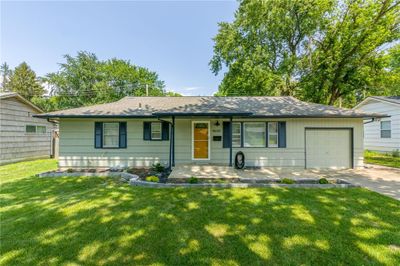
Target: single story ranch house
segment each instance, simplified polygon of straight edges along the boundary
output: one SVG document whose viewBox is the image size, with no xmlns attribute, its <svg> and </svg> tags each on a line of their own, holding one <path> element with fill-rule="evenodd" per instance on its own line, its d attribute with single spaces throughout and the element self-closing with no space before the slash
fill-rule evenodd
<svg viewBox="0 0 400 266">
<path fill-rule="evenodd" d="M 149 166 L 157 162 L 174 167 L 177 164 L 198 164 L 233 165 L 236 153 L 240 151 L 245 155 L 245 166 L 307 168 L 355 168 L 363 165 L 363 119 L 385 117 L 385 115 L 304 102 L 291 97 L 126 97 L 116 102 L 35 115 L 39 117 L 59 121 L 60 131 L 59 168 L 81 168 L 134 167 Z"/>
</svg>

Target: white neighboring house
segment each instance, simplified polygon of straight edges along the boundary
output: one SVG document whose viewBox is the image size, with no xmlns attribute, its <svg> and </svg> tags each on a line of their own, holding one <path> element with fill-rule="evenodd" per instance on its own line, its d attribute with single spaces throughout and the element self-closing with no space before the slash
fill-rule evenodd
<svg viewBox="0 0 400 266">
<path fill-rule="evenodd" d="M 35 118 L 33 115 L 43 113 L 43 111 L 17 93 L 11 92 L 0 93 L 0 165 L 3 164 L 38 158 L 49 158 L 56 150 L 57 141 L 53 142 L 54 138 L 52 133 L 56 129 L 55 124 L 42 119 Z"/>
<path fill-rule="evenodd" d="M 372 122 L 368 121 L 364 121 L 364 148 L 370 150 L 382 152 L 391 152 L 398 149 L 400 150 L 400 96 L 373 96 L 367 98 L 355 107 L 353 108 L 355 109 L 367 112 L 372 112 L 385 114 L 389 116 Z"/>
</svg>

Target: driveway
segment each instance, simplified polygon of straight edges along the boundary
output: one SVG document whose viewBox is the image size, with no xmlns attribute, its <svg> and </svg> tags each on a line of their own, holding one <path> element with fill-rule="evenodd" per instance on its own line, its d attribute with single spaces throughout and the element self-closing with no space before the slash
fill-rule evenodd
<svg viewBox="0 0 400 266">
<path fill-rule="evenodd" d="M 388 196 L 396 199 L 400 201 L 400 169 L 382 166 L 372 165 L 366 165 L 365 168 L 354 170 L 338 171 L 337 175 L 338 174 L 343 175 L 340 177 L 354 184 L 356 184 L 369 189 Z"/>
<path fill-rule="evenodd" d="M 346 180 L 353 184 L 356 184 L 369 189 L 396 199 L 400 200 L 400 169 L 374 165 L 367 165 L 363 168 L 359 169 L 335 170 L 288 169 L 268 168 L 237 170 L 231 167 L 210 165 L 179 165 L 174 168 L 169 178 L 171 180 L 176 179 L 189 178 L 192 176 L 199 178 L 211 179 L 218 178 L 230 179 L 245 178 L 260 178 L 264 177 L 277 178 L 290 178 L 294 179 L 299 178 L 338 178 Z"/>
</svg>

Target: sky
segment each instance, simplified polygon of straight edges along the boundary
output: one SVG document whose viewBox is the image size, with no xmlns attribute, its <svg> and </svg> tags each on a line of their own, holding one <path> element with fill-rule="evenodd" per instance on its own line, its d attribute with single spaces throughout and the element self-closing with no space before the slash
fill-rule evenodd
<svg viewBox="0 0 400 266">
<path fill-rule="evenodd" d="M 75 55 L 79 51 L 93 52 L 102 60 L 115 57 L 121 59 L 129 60 L 134 64 L 145 67 L 158 73 L 161 80 L 165 81 L 166 88 L 186 95 L 211 95 L 217 91 L 223 74 L 216 76 L 211 72 L 208 64 L 213 55 L 213 37 L 217 34 L 219 22 L 229 22 L 233 20 L 235 11 L 238 6 L 237 1 L 126 1 L 122 2 L 110 1 L 95 2 L 91 1 L 33 1 L 25 2 L 0 0 L 1 44 L 0 62 L 7 62 L 12 68 L 25 60 L 39 76 L 59 70 L 58 64 L 64 62 L 63 54 Z"/>
</svg>

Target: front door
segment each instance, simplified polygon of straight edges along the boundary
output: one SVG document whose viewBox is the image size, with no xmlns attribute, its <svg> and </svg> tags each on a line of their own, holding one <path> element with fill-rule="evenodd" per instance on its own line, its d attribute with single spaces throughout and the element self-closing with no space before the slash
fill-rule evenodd
<svg viewBox="0 0 400 266">
<path fill-rule="evenodd" d="M 193 142 L 192 147 L 193 147 L 192 152 L 193 152 L 192 156 L 194 160 L 208 160 L 209 158 L 209 128 L 210 124 L 208 121 L 204 122 L 203 121 L 199 121 L 197 122 L 193 122 L 192 125 L 192 130 L 193 134 L 192 135 Z"/>
</svg>

